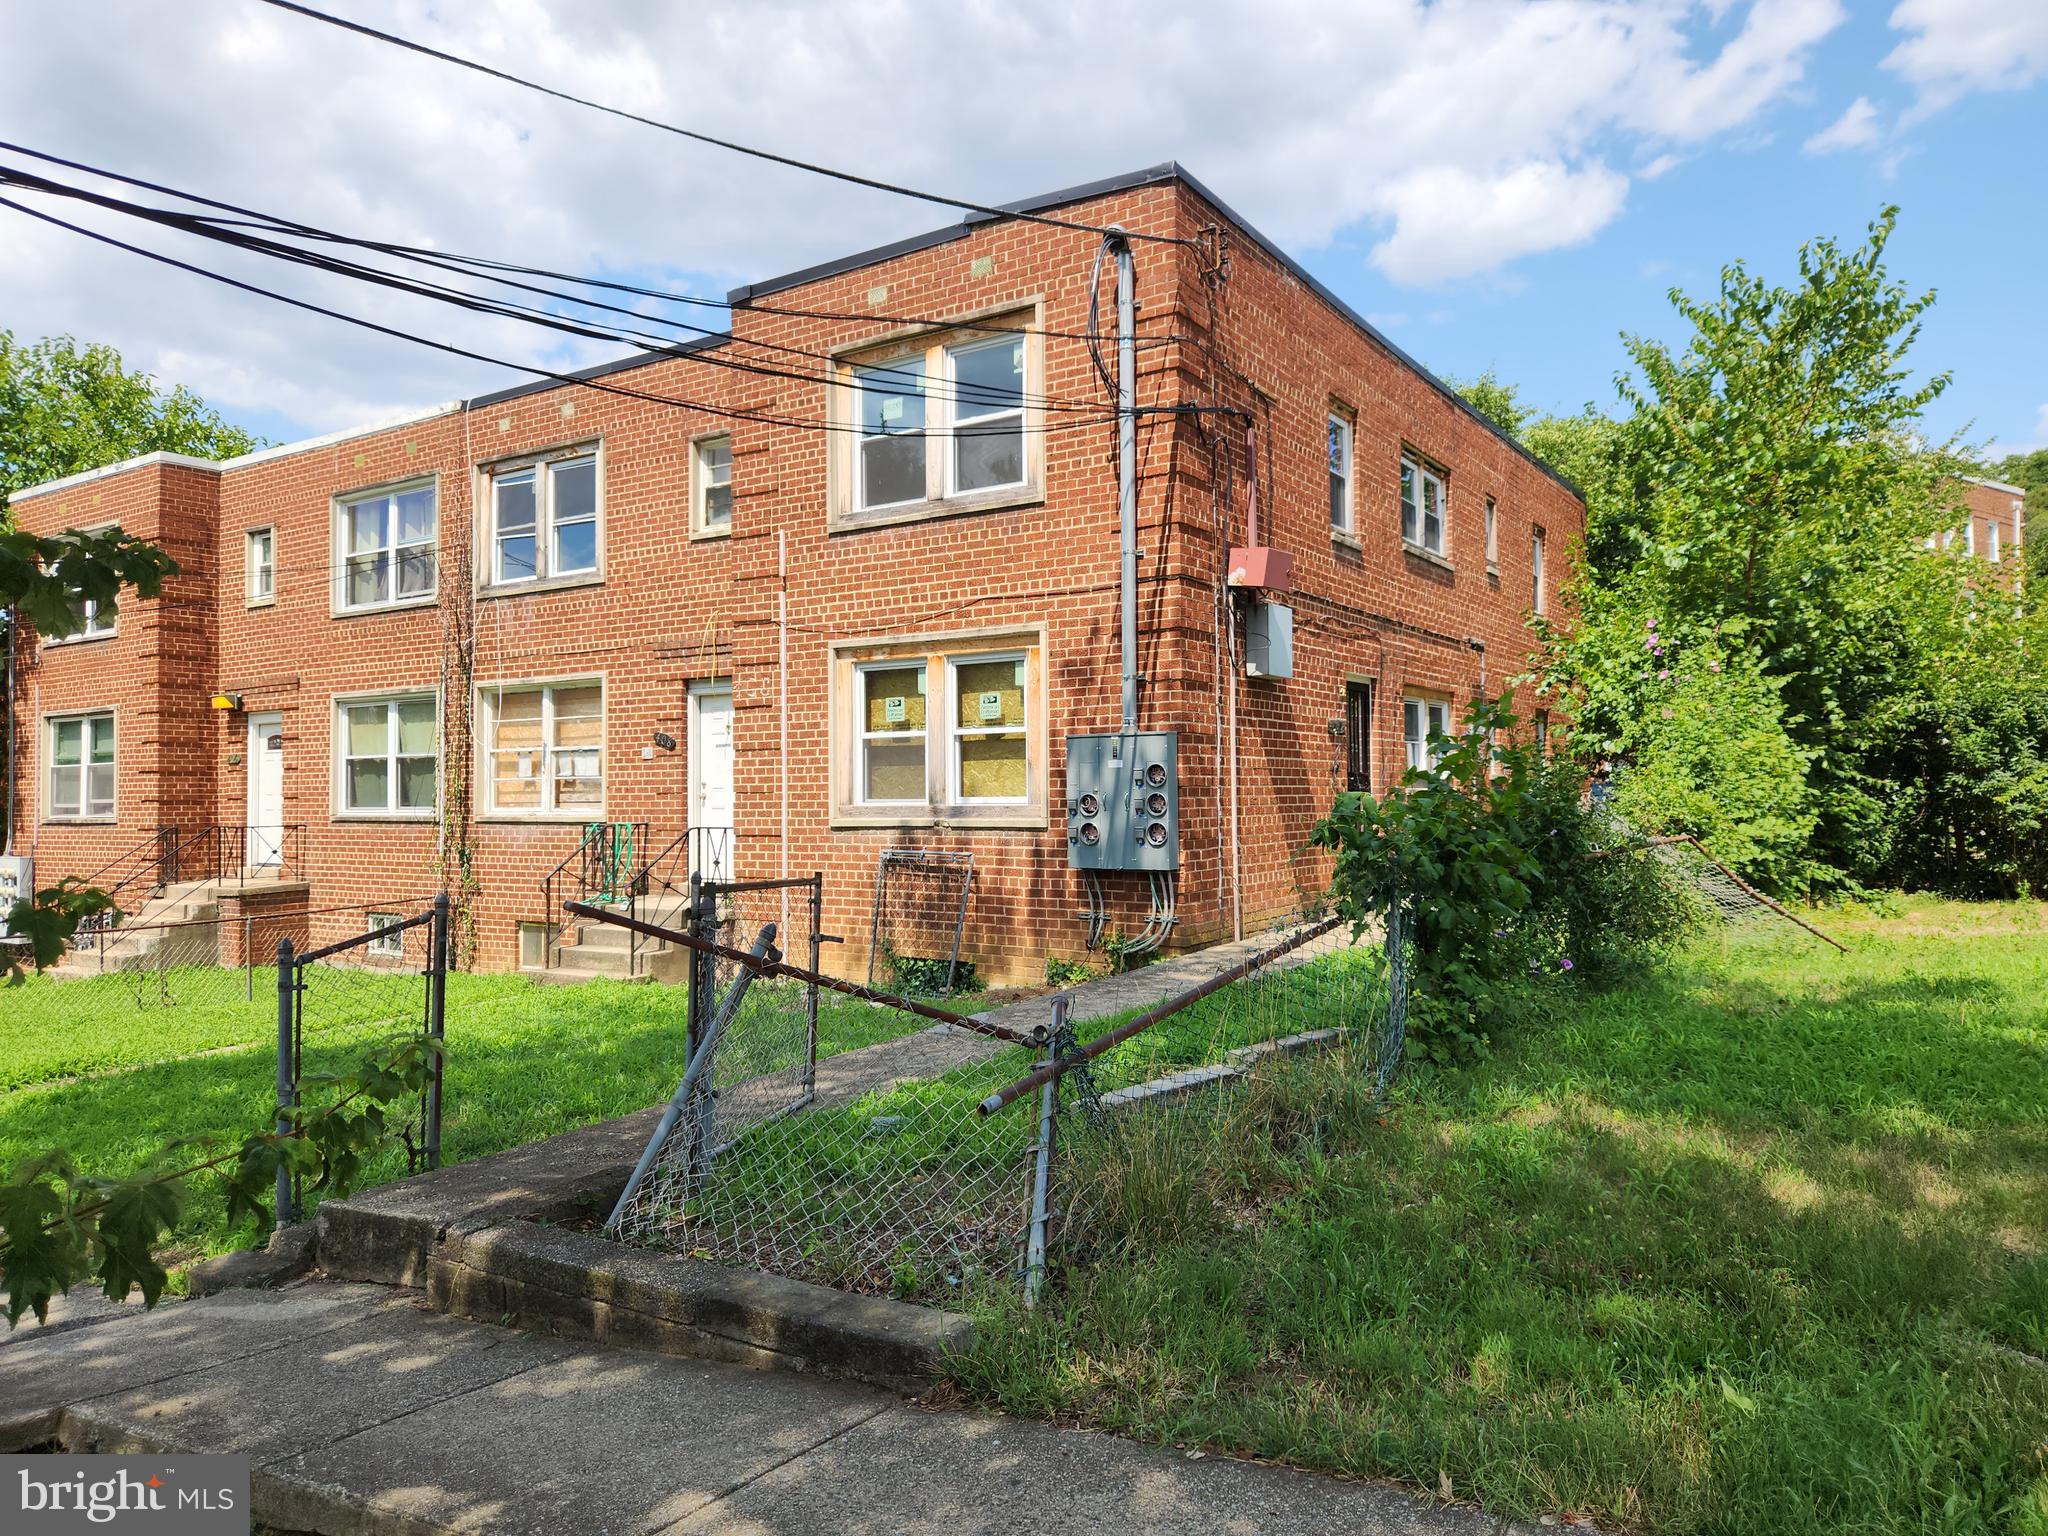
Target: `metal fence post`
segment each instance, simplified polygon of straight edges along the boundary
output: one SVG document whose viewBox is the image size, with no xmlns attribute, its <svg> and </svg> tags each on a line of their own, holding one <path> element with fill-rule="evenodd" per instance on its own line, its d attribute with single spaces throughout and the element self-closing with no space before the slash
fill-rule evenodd
<svg viewBox="0 0 2048 1536">
<path fill-rule="evenodd" d="M 432 1042 L 424 1128 L 426 1166 L 430 1170 L 440 1167 L 443 1096 L 446 986 L 450 940 L 450 903 L 445 891 L 435 895 L 431 927 L 428 978 L 428 1033 Z"/>
<path fill-rule="evenodd" d="M 1035 1155 L 1034 1177 L 1022 1300 L 1028 1309 L 1035 1306 L 1045 1275 L 1049 1209 L 1050 1175 L 1059 1089 L 1057 1076 L 1049 1076 L 1042 1087 L 1040 1120 Z M 1046 1046 L 1045 1066 L 1055 1067 L 1067 1036 L 1068 994 L 1060 993 L 1052 1000 L 1052 1023 Z"/>
<path fill-rule="evenodd" d="M 807 1039 L 803 1078 L 803 1090 L 806 1096 L 815 1092 L 818 1042 L 818 985 L 814 979 L 805 981 Z M 808 967 L 814 976 L 821 971 L 822 933 L 822 871 L 811 876 L 810 901 L 810 934 Z"/>
<path fill-rule="evenodd" d="M 292 942 L 288 936 L 279 939 L 277 953 L 278 1048 L 276 1078 L 277 1111 L 276 1128 L 280 1135 L 288 1134 L 291 1128 L 289 1112 L 296 1103 L 296 1070 L 293 1021 L 295 981 L 295 962 Z M 281 1159 L 276 1174 L 276 1221 L 281 1225 L 297 1219 L 296 1203 L 293 1198 L 291 1172 Z"/>
</svg>

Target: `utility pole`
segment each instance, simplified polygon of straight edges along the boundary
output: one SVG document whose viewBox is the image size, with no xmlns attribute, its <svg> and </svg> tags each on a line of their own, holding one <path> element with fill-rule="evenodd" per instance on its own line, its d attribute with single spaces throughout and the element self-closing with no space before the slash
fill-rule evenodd
<svg viewBox="0 0 2048 1536">
<path fill-rule="evenodd" d="M 1127 737 L 1138 728 L 1138 694 L 1137 575 L 1138 553 L 1137 502 L 1137 397 L 1135 351 L 1135 279 L 1133 254 L 1128 238 L 1119 227 L 1108 236 L 1116 260 L 1117 388 L 1120 554 L 1121 729 Z"/>
</svg>

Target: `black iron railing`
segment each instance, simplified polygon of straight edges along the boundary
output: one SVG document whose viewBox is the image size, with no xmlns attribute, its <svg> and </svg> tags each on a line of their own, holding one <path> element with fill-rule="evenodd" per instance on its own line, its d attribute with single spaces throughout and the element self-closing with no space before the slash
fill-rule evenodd
<svg viewBox="0 0 2048 1536">
<path fill-rule="evenodd" d="M 542 879 L 547 928 L 542 960 L 543 968 L 552 968 L 565 927 L 564 904 L 571 901 L 603 904 L 627 900 L 636 880 L 644 852 L 651 838 L 648 822 L 594 822 L 583 828 L 577 846 Z"/>
</svg>

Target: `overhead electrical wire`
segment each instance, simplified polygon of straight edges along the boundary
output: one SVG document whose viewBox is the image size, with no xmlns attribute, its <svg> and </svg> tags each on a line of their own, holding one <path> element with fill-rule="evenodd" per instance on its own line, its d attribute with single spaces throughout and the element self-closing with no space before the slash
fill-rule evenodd
<svg viewBox="0 0 2048 1536">
<path fill-rule="evenodd" d="M 657 394 L 529 363 L 518 362 L 414 333 L 271 289 L 115 237 L 1 196 L 0 206 L 120 250 L 246 292 L 396 339 L 492 366 L 505 368 L 559 384 L 701 413 L 718 418 L 829 433 L 864 433 L 859 423 L 805 420 L 744 408 L 716 406 L 707 402 Z M 1097 425 L 1115 419 L 1112 413 L 1094 417 L 1078 417 L 1061 423 L 1019 427 L 1021 431 L 1047 434 Z"/>
<path fill-rule="evenodd" d="M 261 0 L 278 9 L 582 107 L 728 151 L 862 187 L 982 215 L 1101 235 L 1111 232 L 1108 227 L 1041 214 L 1020 211 L 926 191 L 830 167 L 673 124 L 567 92 L 505 70 L 291 0 Z M 1129 231 L 1128 238 L 1168 244 L 1193 245 L 1183 237 Z"/>
<path fill-rule="evenodd" d="M 214 242 L 466 309 L 513 319 L 589 339 L 641 345 L 706 366 L 753 375 L 827 385 L 844 385 L 847 381 L 824 374 L 779 367 L 745 357 L 725 356 L 671 336 L 613 323 L 602 326 L 583 323 L 536 306 L 484 295 L 335 256 L 312 252 L 239 231 L 219 228 L 214 222 L 177 210 L 151 207 L 0 165 L 0 184 L 81 201 Z M 878 366 L 862 370 L 881 379 L 915 380 L 919 392 L 961 403 L 997 409 L 1032 407 L 1057 412 L 1101 413 L 1098 403 L 928 377 L 910 370 Z M 660 323 L 638 312 L 515 281 L 510 286 L 585 307 Z M 769 349 L 831 364 L 839 361 L 829 354 L 767 345 Z M 725 334 L 686 326 L 706 339 Z"/>
</svg>

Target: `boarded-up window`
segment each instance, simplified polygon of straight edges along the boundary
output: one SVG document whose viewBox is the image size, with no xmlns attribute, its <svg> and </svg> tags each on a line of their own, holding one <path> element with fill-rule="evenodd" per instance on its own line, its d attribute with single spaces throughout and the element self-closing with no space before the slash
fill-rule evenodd
<svg viewBox="0 0 2048 1536">
<path fill-rule="evenodd" d="M 1023 802 L 1028 796 L 1026 717 L 1024 696 L 1025 658 L 1019 653 L 991 657 L 955 658 L 951 661 L 956 780 L 953 793 L 961 802 Z"/>
<path fill-rule="evenodd" d="M 924 662 L 907 665 L 880 665 L 861 668 L 861 701 L 860 800 L 870 803 L 923 803 L 927 797 L 927 686 Z"/>
<path fill-rule="evenodd" d="M 603 806 L 603 686 L 595 681 L 499 688 L 488 694 L 490 809 L 505 814 L 594 813 Z"/>
</svg>

